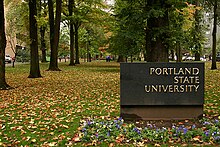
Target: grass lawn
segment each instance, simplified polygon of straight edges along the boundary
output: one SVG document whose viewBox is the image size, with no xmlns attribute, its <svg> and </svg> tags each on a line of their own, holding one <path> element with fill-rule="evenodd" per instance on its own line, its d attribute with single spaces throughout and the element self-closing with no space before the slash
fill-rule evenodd
<svg viewBox="0 0 220 147">
<path fill-rule="evenodd" d="M 108 117 L 113 119 L 118 117 L 120 112 L 120 105 L 119 82 L 120 78 L 119 71 L 120 71 L 118 63 L 111 62 L 109 63 L 95 61 L 91 63 L 82 63 L 79 65 L 72 67 L 68 66 L 68 63 L 60 63 L 59 68 L 63 71 L 57 72 L 46 71 L 48 64 L 41 64 L 41 73 L 44 78 L 32 79 L 28 79 L 29 71 L 29 65 L 26 64 L 18 65 L 14 68 L 10 67 L 11 66 L 6 67 L 6 75 L 7 83 L 15 89 L 4 91 L 0 91 L 0 146 L 55 146 L 67 146 L 79 129 L 80 120 L 91 118 L 99 118 Z M 220 111 L 220 70 L 211 71 L 209 68 L 211 63 L 206 63 L 205 84 L 205 101 L 204 110 L 206 118 L 215 118 L 219 117 Z M 80 146 L 85 145 L 81 142 L 75 142 L 70 145 Z M 219 62 L 217 67 L 220 67 Z M 113 146 L 114 144 L 109 144 Z"/>
</svg>

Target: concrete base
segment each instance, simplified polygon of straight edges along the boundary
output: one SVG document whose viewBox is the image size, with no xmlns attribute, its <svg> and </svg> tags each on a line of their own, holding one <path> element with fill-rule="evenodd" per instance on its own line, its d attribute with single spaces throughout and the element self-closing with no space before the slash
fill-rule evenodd
<svg viewBox="0 0 220 147">
<path fill-rule="evenodd" d="M 181 106 L 122 106 L 121 104 L 120 116 L 125 120 L 175 120 L 194 119 L 201 118 L 203 115 L 203 105 L 189 106 L 179 105 Z"/>
</svg>

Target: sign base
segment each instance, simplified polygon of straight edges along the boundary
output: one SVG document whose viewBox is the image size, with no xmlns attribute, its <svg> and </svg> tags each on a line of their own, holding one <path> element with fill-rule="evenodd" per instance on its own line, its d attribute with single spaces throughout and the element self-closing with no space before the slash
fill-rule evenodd
<svg viewBox="0 0 220 147">
<path fill-rule="evenodd" d="M 125 120 L 178 120 L 191 119 L 195 119 L 202 118 L 203 114 L 203 105 L 186 106 L 151 106 L 147 105 L 143 106 L 138 105 L 134 106 L 125 106 L 121 105 L 120 114 L 121 117 Z"/>
</svg>

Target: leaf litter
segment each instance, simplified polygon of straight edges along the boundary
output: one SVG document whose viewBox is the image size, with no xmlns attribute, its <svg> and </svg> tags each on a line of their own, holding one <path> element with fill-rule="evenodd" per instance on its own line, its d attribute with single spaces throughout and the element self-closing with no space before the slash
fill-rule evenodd
<svg viewBox="0 0 220 147">
<path fill-rule="evenodd" d="M 27 146 L 31 145 L 38 146 L 66 146 L 69 144 L 74 145 L 74 142 L 78 142 L 83 145 L 79 136 L 80 128 L 79 130 L 80 121 L 90 118 L 103 118 L 110 121 L 113 120 L 119 116 L 120 101 L 119 84 L 119 63 L 92 62 L 94 63 L 84 63 L 75 67 L 70 67 L 65 64 L 60 64 L 62 71 L 60 72 L 51 72 L 45 71 L 47 68 L 47 64 L 41 64 L 41 73 L 44 78 L 34 79 L 27 79 L 29 69 L 29 65 L 21 65 L 15 68 L 6 67 L 6 77 L 8 84 L 15 88 L 13 89 L 5 91 L 0 91 L 0 146 Z M 204 107 L 205 117 L 208 119 L 218 118 L 220 113 L 219 101 L 220 93 L 220 80 L 218 76 L 220 71 L 212 71 L 207 68 L 211 65 L 206 63 L 205 92 L 205 102 Z M 113 142 L 108 142 L 110 146 L 115 146 L 115 141 L 122 143 L 130 140 L 125 140 L 125 136 L 119 133 Z M 195 141 L 201 141 L 200 136 L 196 136 L 192 139 Z M 142 145 L 148 141 L 143 141 L 141 142 L 136 142 L 136 145 Z M 133 122 L 135 125 L 140 127 L 141 122 Z M 190 120 L 189 120 L 183 124 L 192 124 Z M 99 143 L 92 141 L 92 145 Z M 142 126 L 147 124 L 142 122 Z M 154 145 L 158 145 L 161 143 L 157 143 Z"/>
</svg>

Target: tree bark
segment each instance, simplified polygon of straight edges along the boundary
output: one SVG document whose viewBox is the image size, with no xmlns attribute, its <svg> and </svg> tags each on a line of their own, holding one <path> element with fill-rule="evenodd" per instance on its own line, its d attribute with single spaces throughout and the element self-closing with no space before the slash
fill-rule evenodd
<svg viewBox="0 0 220 147">
<path fill-rule="evenodd" d="M 217 0 L 215 0 L 214 5 L 214 11 L 213 9 L 214 13 L 214 18 L 213 27 L 213 31 L 212 35 L 213 37 L 212 52 L 212 62 L 211 69 L 213 70 L 217 69 L 216 60 L 216 41 L 217 27 Z"/>
<path fill-rule="evenodd" d="M 182 61 L 182 57 L 181 50 L 180 42 L 177 42 L 176 45 L 176 51 L 177 61 L 175 62 L 181 62 Z"/>
<path fill-rule="evenodd" d="M 199 27 L 200 20 L 199 11 L 201 10 L 196 10 L 195 13 L 195 30 L 196 34 L 194 34 L 194 41 L 196 45 L 195 46 L 195 61 L 200 61 L 200 56 L 201 48 L 200 41 L 198 37 L 195 37 L 199 34 L 201 34 L 200 25 Z M 198 6 L 199 6 L 199 1 L 197 0 L 196 1 L 195 5 Z"/>
<path fill-rule="evenodd" d="M 46 27 L 41 26 L 43 27 L 40 28 L 41 40 L 41 45 L 42 57 L 41 62 L 44 62 L 42 63 L 47 62 L 46 59 L 46 49 L 45 36 Z"/>
<path fill-rule="evenodd" d="M 76 23 L 74 24 L 75 30 L 75 47 L 76 55 L 75 64 L 80 64 L 79 57 L 79 52 L 78 39 L 78 27 L 79 29 L 78 23 Z"/>
<path fill-rule="evenodd" d="M 164 16 L 160 17 L 151 17 L 148 21 L 147 28 L 145 34 L 148 36 L 145 36 L 146 41 L 147 57 L 147 61 L 150 62 L 166 62 L 170 61 L 168 59 L 169 52 L 168 54 L 168 48 L 167 48 L 165 43 L 163 42 L 165 41 L 164 39 L 166 35 L 165 33 L 160 33 L 162 32 L 155 33 L 155 30 L 159 30 L 164 29 L 168 26 L 169 19 L 168 21 L 168 12 L 166 9 Z M 161 8 L 165 8 L 168 6 L 166 6 L 164 1 L 160 1 L 154 0 L 156 1 L 148 0 L 148 5 L 149 7 L 160 6 Z M 158 35 L 155 35 L 156 34 Z"/>
<path fill-rule="evenodd" d="M 36 0 L 29 0 L 29 19 L 30 27 L 29 25 L 30 39 L 31 40 L 30 47 L 30 53 L 31 57 L 30 66 L 30 73 L 28 77 L 29 78 L 37 78 L 42 77 L 40 73 L 39 61 L 38 48 L 38 43 L 37 26 L 37 22 L 35 16 L 36 18 L 37 14 Z"/>
<path fill-rule="evenodd" d="M 119 55 L 117 62 L 125 62 L 123 55 Z"/>
<path fill-rule="evenodd" d="M 60 29 L 61 11 L 62 5 L 61 7 L 62 1 L 63 0 L 56 0 L 56 13 L 55 22 L 54 19 L 53 4 L 52 0 L 48 0 L 49 15 L 50 25 L 50 42 L 51 52 L 49 68 L 48 70 L 55 71 L 60 71 L 60 69 L 58 67 L 58 47 L 59 41 Z"/>
<path fill-rule="evenodd" d="M 0 2 L 0 19 L 1 17 L 0 22 L 0 90 L 5 89 L 3 90 L 8 89 L 11 87 L 6 83 L 5 74 L 5 54 L 6 42 L 5 29 L 4 14 L 4 4 L 3 0 L 1 1 Z"/>
<path fill-rule="evenodd" d="M 70 19 L 70 64 L 68 65 L 73 66 L 75 65 L 74 60 L 75 56 L 74 58 L 74 30 L 73 21 L 74 20 Z M 69 13 L 70 18 L 73 14 L 73 2 L 75 1 L 72 0 L 67 1 L 69 2 L 68 8 L 69 12 Z"/>
</svg>

